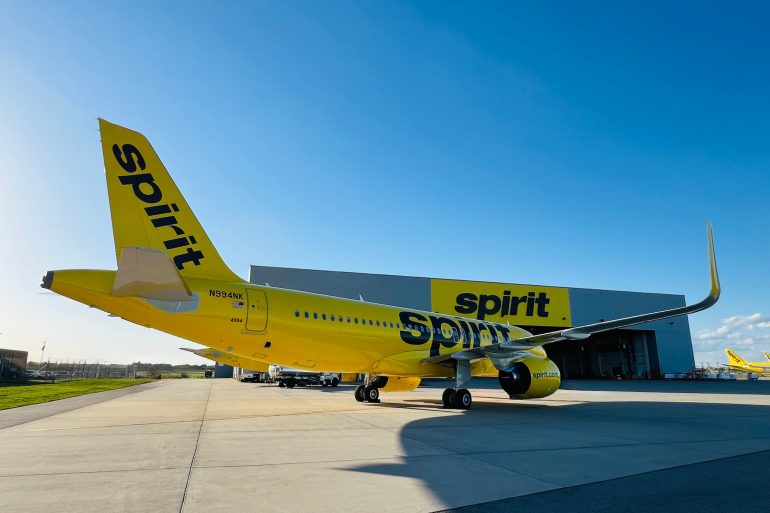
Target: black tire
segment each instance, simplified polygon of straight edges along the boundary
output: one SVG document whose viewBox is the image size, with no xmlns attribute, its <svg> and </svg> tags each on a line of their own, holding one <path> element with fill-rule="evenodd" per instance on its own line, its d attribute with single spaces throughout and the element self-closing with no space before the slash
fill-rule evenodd
<svg viewBox="0 0 770 513">
<path fill-rule="evenodd" d="M 379 399 L 379 389 L 375 387 L 370 386 L 366 386 L 364 390 L 365 395 L 367 402 L 376 403 L 380 402 Z"/>
<path fill-rule="evenodd" d="M 365 402 L 366 398 L 364 394 L 364 388 L 366 388 L 362 385 L 359 385 L 355 390 L 354 394 L 356 401 L 361 402 Z"/>
<path fill-rule="evenodd" d="M 466 410 L 471 408 L 472 402 L 472 397 L 470 392 L 466 389 L 461 389 L 456 392 L 453 398 L 454 403 L 453 407 Z"/>
<path fill-rule="evenodd" d="M 339 384 L 339 379 L 335 377 L 335 378 L 332 379 L 331 384 L 332 387 L 337 387 Z"/>
<path fill-rule="evenodd" d="M 328 385 L 327 381 L 322 381 L 321 384 L 322 387 L 327 387 Z"/>
<path fill-rule="evenodd" d="M 443 407 L 446 408 L 452 408 L 452 399 L 455 393 L 454 389 L 450 388 L 446 388 L 448 389 L 445 389 L 442 395 L 442 399 Z"/>
<path fill-rule="evenodd" d="M 285 383 L 283 381 L 279 381 L 278 384 L 278 386 L 282 388 L 285 387 Z"/>
<path fill-rule="evenodd" d="M 286 383 L 286 387 L 292 389 L 290 388 L 294 388 L 295 384 L 295 382 L 293 381 L 287 381 Z"/>
</svg>

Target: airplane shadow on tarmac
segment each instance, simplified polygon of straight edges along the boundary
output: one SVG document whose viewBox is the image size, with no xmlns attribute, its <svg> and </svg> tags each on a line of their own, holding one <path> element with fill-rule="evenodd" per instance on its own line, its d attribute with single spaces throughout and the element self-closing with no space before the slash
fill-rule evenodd
<svg viewBox="0 0 770 513">
<path fill-rule="evenodd" d="M 442 414 L 409 422 L 399 432 L 403 455 L 401 461 L 346 467 L 350 471 L 418 479 L 446 507 L 474 504 L 601 481 L 770 449 L 770 406 L 758 405 L 653 401 L 601 402 L 581 402 L 557 400 L 499 402 L 485 401 L 483 391 L 476 390 L 472 410 L 443 410 L 440 400 L 418 400 L 389 404 L 385 394 L 382 403 L 366 407 L 440 410 Z M 725 495 L 725 489 L 714 483 L 712 501 Z"/>
</svg>

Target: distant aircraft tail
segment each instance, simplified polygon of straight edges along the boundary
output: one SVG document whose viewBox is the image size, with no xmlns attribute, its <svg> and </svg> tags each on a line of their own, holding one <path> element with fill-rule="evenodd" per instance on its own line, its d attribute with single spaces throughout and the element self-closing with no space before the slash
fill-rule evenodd
<svg viewBox="0 0 770 513">
<path fill-rule="evenodd" d="M 748 363 L 735 353 L 732 349 L 728 348 L 729 349 L 725 349 L 725 352 L 731 365 L 742 366 L 748 365 L 746 364 Z"/>
<path fill-rule="evenodd" d="M 238 282 L 243 282 L 223 261 L 148 140 L 142 134 L 99 119 L 117 259 L 120 263 L 123 250 L 127 248 L 147 248 L 165 253 L 182 277 L 203 277 Z"/>
<path fill-rule="evenodd" d="M 770 352 L 763 352 L 763 355 L 767 358 L 765 359 L 770 360 Z"/>
</svg>

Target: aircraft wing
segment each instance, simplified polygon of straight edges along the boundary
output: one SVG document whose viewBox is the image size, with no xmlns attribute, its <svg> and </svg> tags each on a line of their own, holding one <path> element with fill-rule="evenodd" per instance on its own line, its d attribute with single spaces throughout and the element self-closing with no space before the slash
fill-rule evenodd
<svg viewBox="0 0 770 513">
<path fill-rule="evenodd" d="M 564 340 L 583 340 L 597 333 L 639 324 L 697 312 L 708 308 L 717 302 L 721 291 L 716 263 L 711 223 L 707 224 L 711 289 L 709 294 L 701 301 L 692 305 L 611 320 L 535 335 L 472 349 L 464 350 L 447 355 L 441 355 L 457 360 L 474 360 L 479 358 L 488 357 L 494 361 L 510 360 L 514 361 L 528 349 Z M 429 358 L 425 363 L 440 363 Z"/>
</svg>

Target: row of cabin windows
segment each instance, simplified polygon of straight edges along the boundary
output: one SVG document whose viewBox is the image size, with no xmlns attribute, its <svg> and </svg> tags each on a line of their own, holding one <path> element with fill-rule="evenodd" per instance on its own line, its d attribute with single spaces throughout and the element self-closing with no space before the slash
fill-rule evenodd
<svg viewBox="0 0 770 513">
<path fill-rule="evenodd" d="M 302 314 L 308 320 L 311 316 L 315 320 L 327 320 L 327 314 L 323 313 L 319 315 L 317 312 L 311 313 L 305 310 L 303 314 L 299 310 L 295 310 L 295 317 L 299 318 Z M 368 322 L 369 326 L 381 326 L 387 328 L 392 328 L 401 329 L 400 323 L 396 323 L 369 319 Z M 405 324 L 403 328 L 426 333 L 435 332 L 435 334 L 441 334 L 439 327 L 432 330 L 423 325 L 407 325 Z M 359 319 L 355 317 L 346 316 L 330 314 L 328 320 L 342 322 L 344 319 L 348 323 L 359 324 Z M 480 338 L 491 339 L 490 333 L 486 332 L 480 332 Z M 454 337 L 459 337 L 459 334 L 455 328 L 451 328 L 451 332 Z M 367 325 L 367 320 L 361 318 L 360 325 Z"/>
<path fill-rule="evenodd" d="M 396 323 L 369 319 L 367 323 L 371 326 L 378 326 L 400 329 L 400 324 Z M 328 320 L 342 322 L 345 320 L 349 323 L 359 324 L 359 318 L 351 318 L 350 316 L 344 317 L 341 315 L 329 314 Z M 307 311 L 304 311 L 304 318 L 308 319 L 312 316 L 313 320 L 327 320 L 327 315 L 325 313 L 319 314 L 315 312 L 311 314 Z M 295 317 L 300 317 L 300 310 L 295 310 Z M 366 319 L 361 319 L 360 322 L 362 325 L 366 325 L 367 321 Z"/>
</svg>

